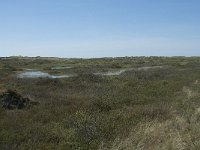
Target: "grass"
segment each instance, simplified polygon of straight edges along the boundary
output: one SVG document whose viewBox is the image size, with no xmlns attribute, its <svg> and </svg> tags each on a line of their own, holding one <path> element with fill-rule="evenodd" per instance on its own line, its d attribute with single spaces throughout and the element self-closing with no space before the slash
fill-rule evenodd
<svg viewBox="0 0 200 150">
<path fill-rule="evenodd" d="M 0 107 L 0 149 L 79 149 L 83 150 L 92 149 L 116 149 L 120 150 L 129 149 L 200 149 L 200 133 L 199 129 L 200 125 L 200 95 L 198 94 L 200 90 L 200 59 L 197 57 L 173 57 L 169 58 L 161 57 L 126 57 L 124 58 L 81 59 L 57 59 L 33 58 L 26 59 L 20 58 L 0 59 L 0 92 L 6 89 L 11 89 L 15 90 L 23 96 L 31 99 L 31 100 L 40 102 L 40 105 L 28 109 L 18 110 L 7 110 Z M 75 77 L 59 79 L 38 78 L 34 79 L 22 79 L 16 78 L 16 74 L 26 68 L 32 68 L 49 72 L 56 73 L 49 69 L 53 66 L 73 66 L 73 68 L 56 71 L 59 74 L 64 74 L 68 72 L 79 75 Z M 119 76 L 98 76 L 91 74 L 95 72 L 105 72 L 111 70 L 119 70 L 125 68 L 136 68 L 146 66 L 163 66 L 163 68 L 157 68 L 145 70 L 129 70 Z"/>
</svg>

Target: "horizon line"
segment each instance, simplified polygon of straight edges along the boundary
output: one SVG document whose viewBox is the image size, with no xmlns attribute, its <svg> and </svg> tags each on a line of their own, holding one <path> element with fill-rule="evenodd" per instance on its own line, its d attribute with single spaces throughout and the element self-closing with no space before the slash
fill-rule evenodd
<svg viewBox="0 0 200 150">
<path fill-rule="evenodd" d="M 95 59 L 110 58 L 126 58 L 137 57 L 135 58 L 144 57 L 148 58 L 155 57 L 171 58 L 176 57 L 183 57 L 187 58 L 194 57 L 200 57 L 200 55 L 196 56 L 198 55 L 189 55 L 191 56 L 187 55 L 169 55 L 171 56 L 167 55 L 166 56 L 164 55 L 143 55 L 127 56 L 113 56 L 97 57 L 67 57 L 51 56 L 26 56 L 18 55 L 15 55 L 11 56 L 0 56 L 0 58 L 52 58 L 67 59 Z"/>
</svg>

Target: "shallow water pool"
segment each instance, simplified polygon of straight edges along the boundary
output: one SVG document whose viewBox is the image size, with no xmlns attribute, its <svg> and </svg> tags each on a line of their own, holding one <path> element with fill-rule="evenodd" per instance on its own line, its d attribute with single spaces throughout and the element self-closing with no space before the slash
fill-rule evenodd
<svg viewBox="0 0 200 150">
<path fill-rule="evenodd" d="M 51 75 L 48 73 L 40 71 L 26 71 L 28 72 L 23 72 L 18 74 L 18 77 L 21 78 L 50 78 L 54 79 L 59 78 L 65 78 L 72 77 L 72 75 Z"/>
</svg>

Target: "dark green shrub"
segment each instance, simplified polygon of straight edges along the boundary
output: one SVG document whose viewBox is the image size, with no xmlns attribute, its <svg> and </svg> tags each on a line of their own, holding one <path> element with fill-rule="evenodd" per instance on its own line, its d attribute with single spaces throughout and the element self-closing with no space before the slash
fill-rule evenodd
<svg viewBox="0 0 200 150">
<path fill-rule="evenodd" d="M 37 102 L 31 102 L 30 99 L 26 98 L 24 98 L 19 94 L 15 91 L 9 90 L 7 91 L 1 95 L 0 94 L 0 99 L 2 107 L 2 108 L 9 109 L 21 109 L 30 107 L 32 105 L 36 105 L 39 103 Z"/>
</svg>

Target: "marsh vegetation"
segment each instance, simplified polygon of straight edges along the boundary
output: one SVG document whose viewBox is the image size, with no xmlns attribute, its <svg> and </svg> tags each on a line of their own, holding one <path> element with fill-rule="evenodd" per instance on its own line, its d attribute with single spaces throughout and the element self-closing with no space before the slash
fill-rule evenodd
<svg viewBox="0 0 200 150">
<path fill-rule="evenodd" d="M 0 59 L 0 96 L 5 95 L 7 90 L 15 91 L 20 99 L 27 98 L 29 101 L 24 104 L 29 105 L 30 101 L 38 103 L 32 107 L 24 107 L 24 109 L 18 109 L 15 107 L 8 109 L 4 107 L 0 107 L 0 149 L 18 150 L 25 149 L 79 149 L 83 150 L 94 149 L 105 150 L 109 149 L 113 150 L 136 149 L 162 150 L 169 149 L 200 149 L 200 67 L 200 59 L 197 57 L 167 57 L 127 57 L 123 58 L 82 59 L 56 59 L 34 58 L 25 59 L 21 58 L 14 58 Z M 44 76 L 35 78 L 19 78 L 19 73 L 26 71 L 37 70 L 41 71 Z M 52 78 L 48 75 L 60 76 L 69 75 L 76 75 L 69 78 Z M 63 66 L 60 68 L 55 68 L 55 66 Z"/>
</svg>

